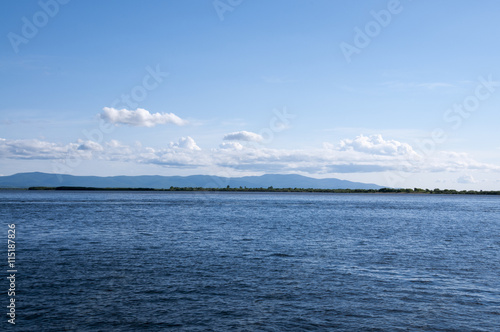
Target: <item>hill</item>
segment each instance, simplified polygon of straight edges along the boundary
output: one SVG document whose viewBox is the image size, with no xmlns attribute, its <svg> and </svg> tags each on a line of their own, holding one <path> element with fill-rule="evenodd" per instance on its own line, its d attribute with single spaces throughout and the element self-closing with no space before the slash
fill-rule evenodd
<svg viewBox="0 0 500 332">
<path fill-rule="evenodd" d="M 231 178 L 205 175 L 181 176 L 113 176 L 109 177 L 87 176 L 76 176 L 61 174 L 54 174 L 35 172 L 29 173 L 20 173 L 9 176 L 0 176 L 0 188 L 58 187 L 64 186 L 108 188 L 153 188 L 158 189 L 174 187 L 224 188 L 229 185 L 230 187 L 267 188 L 271 186 L 275 188 L 303 188 L 326 189 L 379 189 L 383 187 L 374 184 L 369 184 L 336 179 L 334 178 L 318 179 L 292 174 L 271 174 L 258 176 L 235 177 Z"/>
</svg>

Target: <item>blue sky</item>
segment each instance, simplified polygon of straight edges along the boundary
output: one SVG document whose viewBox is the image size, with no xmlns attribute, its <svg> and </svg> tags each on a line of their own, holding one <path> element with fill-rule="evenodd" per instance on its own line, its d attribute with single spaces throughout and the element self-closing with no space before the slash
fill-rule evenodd
<svg viewBox="0 0 500 332">
<path fill-rule="evenodd" d="M 500 122 L 500 44 L 495 40 L 500 30 L 500 4 L 495 1 L 355 1 L 286 1 L 242 0 L 113 1 L 40 0 L 3 2 L 0 49 L 0 174 L 35 171 L 88 175 L 134 175 L 149 174 L 172 175 L 207 174 L 227 176 L 258 175 L 268 173 L 295 173 L 315 177 L 334 177 L 389 186 L 498 190 L 500 186 L 500 140 L 497 134 Z"/>
</svg>

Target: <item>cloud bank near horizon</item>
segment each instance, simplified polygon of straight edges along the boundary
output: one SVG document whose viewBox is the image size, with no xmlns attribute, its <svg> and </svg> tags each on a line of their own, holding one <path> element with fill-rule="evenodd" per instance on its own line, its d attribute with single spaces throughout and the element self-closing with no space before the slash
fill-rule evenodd
<svg viewBox="0 0 500 332">
<path fill-rule="evenodd" d="M 192 137 L 182 137 L 176 142 L 171 142 L 162 147 L 145 147 L 138 143 L 132 146 L 113 140 L 101 144 L 97 142 L 80 140 L 64 145 L 35 139 L 27 140 L 14 140 L 0 139 L 0 156 L 4 159 L 23 159 L 63 161 L 67 159 L 100 160 L 158 165 L 165 167 L 180 168 L 225 168 L 240 171 L 245 171 L 273 173 L 278 172 L 304 172 L 310 174 L 389 172 L 404 172 L 409 173 L 487 171 L 500 172 L 500 166 L 478 162 L 465 153 L 446 151 L 435 152 L 432 156 L 425 157 L 418 154 L 409 144 L 391 140 L 385 140 L 381 135 L 365 136 L 361 135 L 353 139 L 344 139 L 337 144 L 325 143 L 323 147 L 309 150 L 299 149 L 294 150 L 269 148 L 261 146 L 244 146 L 237 142 L 223 142 L 218 148 L 204 149 L 200 148 Z"/>
</svg>

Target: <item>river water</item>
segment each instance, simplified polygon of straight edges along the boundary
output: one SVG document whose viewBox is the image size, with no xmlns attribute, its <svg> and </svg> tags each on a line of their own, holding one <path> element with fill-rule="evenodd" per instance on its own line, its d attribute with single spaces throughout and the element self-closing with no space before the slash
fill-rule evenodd
<svg viewBox="0 0 500 332">
<path fill-rule="evenodd" d="M 500 197 L 480 196 L 284 193 L 85 192 L 32 191 L 0 191 L 0 213 L 7 252 L 7 224 L 16 224 L 16 330 L 23 331 L 312 331 L 494 331 L 500 329 Z M 9 298 L 4 291 L 1 300 L 6 313 Z M 7 253 L 2 274 L 7 275 Z M 4 290 L 10 286 L 4 278 Z M 6 327 L 8 317 L 3 313 Z"/>
</svg>

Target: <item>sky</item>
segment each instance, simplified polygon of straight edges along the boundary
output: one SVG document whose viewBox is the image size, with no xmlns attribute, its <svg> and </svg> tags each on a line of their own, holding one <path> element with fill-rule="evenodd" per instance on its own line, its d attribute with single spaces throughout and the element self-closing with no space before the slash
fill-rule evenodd
<svg viewBox="0 0 500 332">
<path fill-rule="evenodd" d="M 239 176 L 269 174 L 298 174 L 318 178 L 336 178 L 393 187 L 489 190 L 500 190 L 500 42 L 500 5 L 499 1 L 427 0 L 352 1 L 348 0 L 241 0 L 101 1 L 59 0 L 17 1 L 3 1 L 0 16 L 0 176 L 33 171 L 79 175 L 195 175 Z"/>
</svg>

